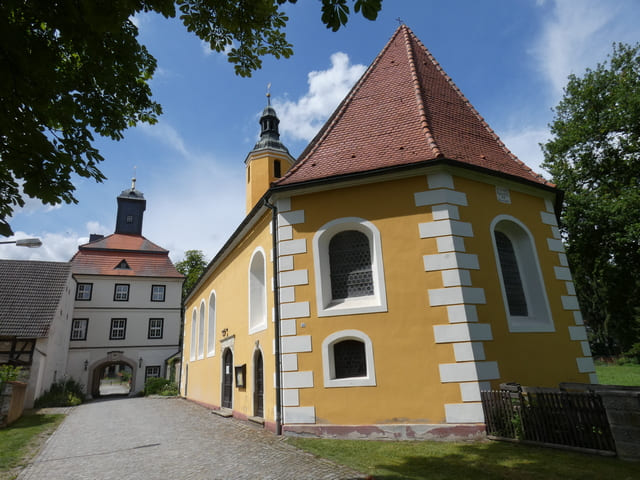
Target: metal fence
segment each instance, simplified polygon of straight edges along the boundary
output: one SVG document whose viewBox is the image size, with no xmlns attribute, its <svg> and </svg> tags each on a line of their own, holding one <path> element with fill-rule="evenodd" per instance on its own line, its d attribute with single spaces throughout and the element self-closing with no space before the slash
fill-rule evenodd
<svg viewBox="0 0 640 480">
<path fill-rule="evenodd" d="M 523 392 L 519 390 L 506 390 L 481 392 L 487 435 L 495 437 L 589 449 L 615 453 L 615 444 L 608 422 L 606 412 L 599 395 L 592 392 L 584 393 L 562 392 Z"/>
</svg>

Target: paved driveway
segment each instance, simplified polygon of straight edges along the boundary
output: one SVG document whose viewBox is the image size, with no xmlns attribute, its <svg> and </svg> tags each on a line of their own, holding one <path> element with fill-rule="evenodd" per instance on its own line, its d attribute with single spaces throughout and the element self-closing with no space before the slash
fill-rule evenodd
<svg viewBox="0 0 640 480">
<path fill-rule="evenodd" d="M 19 480 L 49 480 L 194 479 L 350 479 L 365 478 L 356 472 L 304 453 L 292 447 L 276 436 L 246 422 L 218 417 L 205 408 L 182 399 L 132 398 L 121 398 L 84 404 L 73 409 L 39 454 L 19 476 Z"/>
</svg>

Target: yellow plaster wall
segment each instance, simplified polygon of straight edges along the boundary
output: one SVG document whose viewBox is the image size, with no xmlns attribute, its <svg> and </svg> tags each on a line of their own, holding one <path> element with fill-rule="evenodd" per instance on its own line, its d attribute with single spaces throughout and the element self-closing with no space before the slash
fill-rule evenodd
<svg viewBox="0 0 640 480">
<path fill-rule="evenodd" d="M 297 354 L 299 371 L 314 371 L 314 387 L 300 389 L 300 406 L 315 406 L 316 423 L 347 424 L 394 423 L 445 423 L 444 404 L 462 403 L 459 384 L 440 382 L 439 363 L 455 363 L 452 344 L 435 344 L 433 325 L 449 323 L 445 306 L 429 307 L 428 289 L 443 288 L 441 272 L 424 272 L 423 255 L 438 253 L 435 238 L 419 239 L 418 224 L 432 220 L 431 206 L 415 207 L 414 193 L 428 190 L 426 175 L 415 177 L 296 196 L 291 199 L 291 210 L 304 210 L 305 223 L 294 225 L 293 239 L 306 239 L 307 253 L 294 255 L 294 269 L 308 269 L 309 284 L 295 287 L 296 301 L 310 301 L 311 317 L 297 320 L 297 335 L 311 335 L 313 352 Z M 480 270 L 471 270 L 472 287 L 485 289 L 487 305 L 478 305 L 479 322 L 492 324 L 493 341 L 483 341 L 487 361 L 497 361 L 501 378 L 493 382 L 494 386 L 504 381 L 517 381 L 525 385 L 555 386 L 561 381 L 589 382 L 588 375 L 577 373 L 576 357 L 582 356 L 579 342 L 570 341 L 568 327 L 574 325 L 572 313 L 562 309 L 560 295 L 567 295 L 565 282 L 555 279 L 553 265 L 559 265 L 557 253 L 548 251 L 546 239 L 552 237 L 550 226 L 541 223 L 540 212 L 545 210 L 543 195 L 552 196 L 548 193 L 522 193 L 511 189 L 511 205 L 497 202 L 495 185 L 454 175 L 455 190 L 466 192 L 469 206 L 460 206 L 460 221 L 472 223 L 475 237 L 465 239 L 466 253 L 478 254 Z M 381 233 L 388 312 L 328 317 L 317 317 L 313 252 L 313 236 L 326 222 L 343 217 L 360 217 L 373 223 Z M 493 218 L 501 214 L 513 215 L 527 225 L 534 236 L 556 332 L 552 333 L 509 333 L 489 227 Z M 321 342 L 330 334 L 344 329 L 356 329 L 368 334 L 373 344 L 377 387 L 323 388 Z"/>
<path fill-rule="evenodd" d="M 284 175 L 291 166 L 293 161 L 290 157 L 284 154 L 278 154 L 274 152 L 258 152 L 249 156 L 246 169 L 246 213 L 249 213 L 256 204 L 269 188 L 271 183 L 276 180 L 274 172 L 274 160 L 280 160 L 281 164 L 281 175 Z"/>
<path fill-rule="evenodd" d="M 187 398 L 217 407 L 221 405 L 221 394 L 222 352 L 221 343 L 223 329 L 228 329 L 227 338 L 234 336 L 234 366 L 247 364 L 247 388 L 240 389 L 233 385 L 233 411 L 242 415 L 253 416 L 253 357 L 257 342 L 263 354 L 264 382 L 264 412 L 266 421 L 274 421 L 273 415 L 275 402 L 275 393 L 272 387 L 275 364 L 272 347 L 274 338 L 272 282 L 273 265 L 269 258 L 273 243 L 270 234 L 271 215 L 268 211 L 254 227 L 215 270 L 185 305 L 184 363 L 189 365 Z M 249 265 L 256 247 L 263 247 L 266 263 L 267 309 L 267 326 L 265 330 L 249 335 L 248 306 L 248 293 Z M 214 356 L 206 358 L 190 362 L 191 328 L 192 312 L 194 308 L 198 309 L 203 299 L 206 303 L 205 311 L 208 317 L 209 296 L 214 289 L 216 293 L 216 350 Z M 208 334 L 208 319 L 206 324 L 205 340 Z"/>
</svg>

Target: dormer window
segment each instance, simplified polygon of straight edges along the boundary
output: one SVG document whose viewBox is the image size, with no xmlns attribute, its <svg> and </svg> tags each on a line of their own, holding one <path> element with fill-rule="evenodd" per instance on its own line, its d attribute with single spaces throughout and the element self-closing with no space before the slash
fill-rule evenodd
<svg viewBox="0 0 640 480">
<path fill-rule="evenodd" d="M 130 269 L 130 267 L 126 261 L 126 260 L 123 259 L 115 268 L 116 269 Z"/>
</svg>

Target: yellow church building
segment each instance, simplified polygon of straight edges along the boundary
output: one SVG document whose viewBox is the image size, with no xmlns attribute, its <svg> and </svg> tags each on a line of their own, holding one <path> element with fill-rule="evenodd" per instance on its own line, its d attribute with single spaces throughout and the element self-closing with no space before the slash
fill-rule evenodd
<svg viewBox="0 0 640 480">
<path fill-rule="evenodd" d="M 407 25 L 401 26 L 298 159 L 294 160 L 279 139 L 278 118 L 270 105 L 262 112 L 260 140 L 246 158 L 247 216 L 210 264 L 185 302 L 184 356 L 181 391 L 185 397 L 227 415 L 257 421 L 276 433 L 373 438 L 424 438 L 477 435 L 485 428 L 479 393 L 505 382 L 552 388 L 562 381 L 596 383 L 597 379 L 570 272 L 556 222 L 563 193 L 512 155 Z"/>
</svg>

